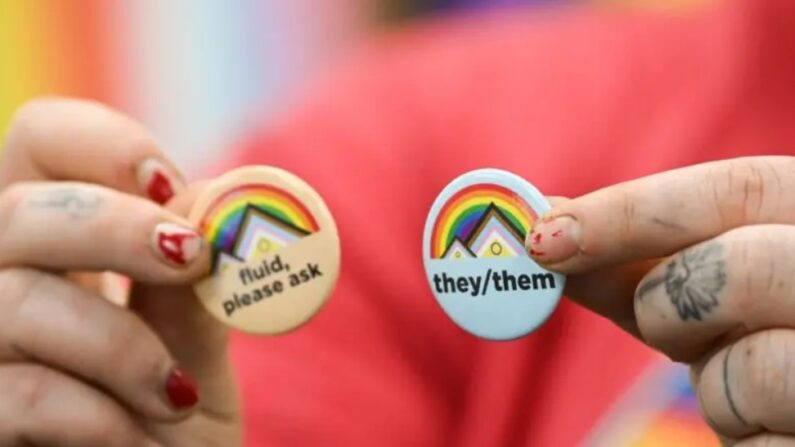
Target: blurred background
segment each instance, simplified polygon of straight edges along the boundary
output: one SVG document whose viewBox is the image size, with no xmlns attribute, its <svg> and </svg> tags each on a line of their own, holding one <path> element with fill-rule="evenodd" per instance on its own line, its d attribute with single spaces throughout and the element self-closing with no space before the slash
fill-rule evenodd
<svg viewBox="0 0 795 447">
<path fill-rule="evenodd" d="M 451 14 L 497 8 L 573 3 L 569 0 L 241 0 L 220 2 L 213 0 L 137 1 L 115 0 L 0 0 L 0 136 L 14 110 L 27 99 L 44 93 L 90 97 L 111 104 L 147 124 L 186 172 L 203 165 L 226 146 L 252 118 L 275 113 L 311 75 L 319 72 L 347 48 L 387 27 L 403 26 L 415 18 L 436 14 Z M 605 0 L 601 3 L 673 7 L 701 3 L 707 0 Z"/>
<path fill-rule="evenodd" d="M 349 47 L 387 28 L 405 26 L 415 20 L 441 14 L 475 13 L 492 8 L 530 8 L 552 4 L 578 5 L 572 0 L 432 0 L 421 1 L 331 0 L 175 0 L 171 1 L 149 0 L 0 0 L 0 138 L 14 110 L 28 99 L 40 95 L 58 94 L 93 98 L 123 110 L 148 126 L 185 172 L 197 171 L 230 145 L 252 122 L 277 113 L 311 76 L 319 74 Z M 718 445 L 702 422 L 683 367 L 667 364 L 640 380 L 635 392 L 616 400 L 616 411 L 594 431 L 594 446 L 699 446 Z M 612 7 L 690 8 L 709 0 L 602 0 Z"/>
</svg>

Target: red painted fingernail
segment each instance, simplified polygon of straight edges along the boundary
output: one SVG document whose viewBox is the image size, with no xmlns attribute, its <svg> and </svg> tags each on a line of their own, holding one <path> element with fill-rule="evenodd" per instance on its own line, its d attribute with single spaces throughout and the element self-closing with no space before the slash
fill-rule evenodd
<svg viewBox="0 0 795 447">
<path fill-rule="evenodd" d="M 174 196 L 177 182 L 169 172 L 163 163 L 155 159 L 147 159 L 140 164 L 138 168 L 138 179 L 140 186 L 150 199 L 160 204 L 164 204 Z"/>
<path fill-rule="evenodd" d="M 203 241 L 200 235 L 195 231 L 173 223 L 166 222 L 156 225 L 153 235 L 153 246 L 163 259 L 177 265 L 182 266 L 187 264 L 197 257 L 201 250 Z"/>
<path fill-rule="evenodd" d="M 527 237 L 529 254 L 538 261 L 547 264 L 561 262 L 577 254 L 581 248 L 581 226 L 577 220 L 569 216 L 562 216 L 550 219 L 544 219 L 533 227 L 531 234 Z"/>
<path fill-rule="evenodd" d="M 178 367 L 174 367 L 170 372 L 166 380 L 165 387 L 165 393 L 172 406 L 178 410 L 183 410 L 192 407 L 197 403 L 199 398 L 197 385 L 195 381 L 182 370 Z"/>
</svg>

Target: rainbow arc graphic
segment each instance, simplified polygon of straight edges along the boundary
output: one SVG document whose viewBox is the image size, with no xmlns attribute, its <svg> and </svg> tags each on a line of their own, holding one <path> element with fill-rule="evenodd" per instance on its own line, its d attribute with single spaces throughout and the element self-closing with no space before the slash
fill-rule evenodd
<svg viewBox="0 0 795 447">
<path fill-rule="evenodd" d="M 215 200 L 211 205 L 199 225 L 200 230 L 211 243 L 216 254 L 214 268 L 221 271 L 230 265 L 254 260 L 273 253 L 319 230 L 317 222 L 305 206 L 289 192 L 271 185 L 261 184 L 246 184 L 229 191 Z"/>
<path fill-rule="evenodd" d="M 499 185 L 483 183 L 472 185 L 462 189 L 448 199 L 439 212 L 432 231 L 430 252 L 433 259 L 464 259 L 526 256 L 523 240 L 537 218 L 535 213 L 525 200 L 509 189 Z"/>
</svg>

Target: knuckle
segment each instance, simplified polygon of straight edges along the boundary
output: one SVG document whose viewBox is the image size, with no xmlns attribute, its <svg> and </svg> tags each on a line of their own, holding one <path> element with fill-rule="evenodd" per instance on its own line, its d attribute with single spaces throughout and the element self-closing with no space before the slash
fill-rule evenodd
<svg viewBox="0 0 795 447">
<path fill-rule="evenodd" d="M 14 112 L 12 116 L 11 123 L 12 129 L 19 129 L 28 126 L 36 121 L 42 110 L 48 108 L 48 100 L 43 97 L 39 97 L 30 99 L 21 104 Z"/>
<path fill-rule="evenodd" d="M 121 318 L 116 325 L 113 331 L 111 331 L 107 345 L 106 357 L 109 364 L 116 365 L 126 365 L 130 359 L 132 354 L 137 351 L 137 347 L 140 343 L 140 331 L 133 318 Z"/>
<path fill-rule="evenodd" d="M 790 340 L 783 331 L 765 331 L 757 334 L 747 342 L 743 343 L 741 353 L 744 367 L 747 386 L 747 398 L 749 403 L 754 403 L 759 412 L 765 407 L 776 407 L 786 404 L 790 399 L 793 391 L 791 382 L 792 378 L 789 373 L 795 366 L 791 355 L 786 354 L 792 350 Z"/>
<path fill-rule="evenodd" d="M 9 131 L 9 139 L 13 139 L 22 144 L 9 145 L 9 150 L 20 150 L 35 144 L 43 137 L 42 126 L 48 122 L 45 118 L 53 103 L 53 98 L 43 97 L 39 97 L 27 101 L 20 106 L 13 114 Z"/>
<path fill-rule="evenodd" d="M 719 218 L 725 227 L 734 227 L 750 221 L 758 221 L 767 213 L 767 203 L 773 203 L 780 193 L 774 185 L 777 175 L 774 168 L 767 164 L 751 158 L 733 160 L 724 168 L 711 171 L 708 176 L 710 180 L 708 183 L 714 207 L 718 210 Z"/>
<path fill-rule="evenodd" d="M 28 414 L 35 413 L 37 409 L 46 397 L 53 383 L 53 373 L 44 367 L 36 365 L 29 365 L 18 369 L 15 381 L 15 385 L 11 390 L 12 395 L 10 397 L 15 403 L 19 414 Z"/>
<path fill-rule="evenodd" d="M 30 323 L 30 316 L 25 315 L 26 304 L 38 294 L 37 290 L 48 280 L 48 275 L 32 269 L 24 268 L 10 268 L 0 270 L 0 299 L 6 310 L 0 318 L 0 347 L 2 355 L 7 355 L 14 358 L 27 356 L 22 347 L 22 340 L 26 331 L 24 327 Z"/>
<path fill-rule="evenodd" d="M 620 228 L 619 233 L 620 243 L 625 246 L 631 246 L 637 233 L 634 227 L 637 223 L 635 206 L 635 199 L 630 192 L 619 188 L 611 192 L 608 198 L 610 209 L 621 210 L 621 213 L 617 213 L 614 218 L 618 220 L 613 227 Z"/>
<path fill-rule="evenodd" d="M 9 185 L 0 192 L 0 217 L 6 224 L 13 216 L 15 211 L 25 199 L 30 192 L 30 184 L 26 182 L 17 182 Z"/>
<path fill-rule="evenodd" d="M 148 381 L 158 381 L 163 372 L 167 367 L 169 361 L 166 355 L 162 355 L 156 347 L 155 338 L 148 333 L 145 324 L 134 316 L 129 314 L 129 318 L 122 319 L 111 334 L 107 349 L 106 357 L 109 363 L 118 366 L 120 371 L 125 371 L 132 376 L 134 376 L 133 380 Z"/>
<path fill-rule="evenodd" d="M 9 318 L 9 322 L 13 323 L 17 318 L 18 311 L 24 301 L 28 299 L 44 278 L 42 273 L 32 269 L 26 268 L 9 268 L 0 270 L 0 298 L 8 310 L 12 309 L 15 311 L 3 313 Z M 8 327 L 9 325 L 3 323 L 2 327 Z"/>
<path fill-rule="evenodd" d="M 739 304 L 751 305 L 757 296 L 749 296 L 760 292 L 757 271 L 759 267 L 759 253 L 768 253 L 767 250 L 774 249 L 766 238 L 748 231 L 749 227 L 741 227 L 726 233 L 724 238 L 726 253 L 726 258 L 729 262 L 730 269 L 738 273 L 734 275 L 729 275 L 729 285 L 737 295 L 735 301 Z"/>
<path fill-rule="evenodd" d="M 23 295 L 35 284 L 38 274 L 35 270 L 26 268 L 10 268 L 0 270 L 0 299 L 6 299 Z"/>
<path fill-rule="evenodd" d="M 731 273 L 728 277 L 730 285 L 735 295 L 735 301 L 743 310 L 766 309 L 778 302 L 776 298 L 781 296 L 795 286 L 795 269 L 791 267 L 789 261 L 795 239 L 795 233 L 791 233 L 786 227 L 750 225 L 737 228 L 726 233 L 723 238 L 727 251 L 726 257 Z M 770 299 L 758 299 L 764 297 Z"/>
<path fill-rule="evenodd" d="M 69 421 L 75 427 L 79 427 L 79 433 L 71 432 L 69 439 L 82 441 L 81 445 L 117 445 L 122 438 L 137 439 L 137 433 L 115 406 L 107 405 L 103 398 L 97 399 L 88 394 L 75 393 L 76 389 L 69 389 L 79 383 L 70 384 L 70 379 L 60 373 L 40 365 L 25 364 L 12 367 L 14 373 L 5 377 L 7 382 L 3 388 L 3 399 L 10 404 L 14 414 L 22 420 L 29 422 L 12 428 L 15 445 L 33 445 L 33 435 L 40 424 L 53 421 L 53 417 L 63 421 Z M 79 400 L 84 399 L 79 411 L 64 413 L 62 400 L 66 395 Z M 48 401 L 52 401 L 62 408 L 57 409 Z M 53 413 L 54 409 L 60 413 Z"/>
<path fill-rule="evenodd" d="M 733 196 L 739 197 L 738 207 L 746 217 L 750 217 L 754 220 L 759 217 L 766 193 L 766 187 L 765 174 L 760 166 L 754 163 L 742 161 L 733 166 L 729 169 L 729 175 L 738 179 L 730 186 L 729 193 Z"/>
</svg>

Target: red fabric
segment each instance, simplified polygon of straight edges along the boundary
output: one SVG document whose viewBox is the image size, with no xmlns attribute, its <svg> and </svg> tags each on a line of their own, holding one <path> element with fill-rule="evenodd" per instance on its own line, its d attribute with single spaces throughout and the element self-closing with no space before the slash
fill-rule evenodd
<svg viewBox="0 0 795 447">
<path fill-rule="evenodd" d="M 254 136 L 229 164 L 260 163 L 287 168 L 311 183 L 326 200 L 337 221 L 342 242 L 342 273 L 336 292 L 322 312 L 305 327 L 284 337 L 266 338 L 236 335 L 232 344 L 242 383 L 248 446 L 577 446 L 654 354 L 603 319 L 565 301 L 544 328 L 521 340 L 501 344 L 477 340 L 454 326 L 435 303 L 422 271 L 421 240 L 424 220 L 435 195 L 456 175 L 478 167 L 501 167 L 521 174 L 546 193 L 574 196 L 630 178 L 701 161 L 751 154 L 793 153 L 795 137 L 795 1 L 729 1 L 717 9 L 682 17 L 575 9 L 541 13 L 527 11 L 442 21 L 382 40 L 310 92 L 292 111 Z"/>
</svg>

